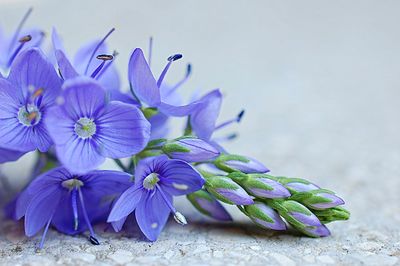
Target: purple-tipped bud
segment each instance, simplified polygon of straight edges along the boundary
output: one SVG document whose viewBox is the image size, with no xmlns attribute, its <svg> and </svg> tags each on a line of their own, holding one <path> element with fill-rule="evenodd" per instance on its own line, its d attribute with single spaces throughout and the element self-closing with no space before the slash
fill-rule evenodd
<svg viewBox="0 0 400 266">
<path fill-rule="evenodd" d="M 320 191 L 322 192 L 317 192 L 313 193 L 312 197 L 307 198 L 302 201 L 305 205 L 313 209 L 321 210 L 330 208 L 345 204 L 344 203 L 344 200 L 332 193 L 326 192 Z"/>
<path fill-rule="evenodd" d="M 277 230 L 286 230 L 286 225 L 282 219 L 276 211 L 264 203 L 256 201 L 254 204 L 245 206 L 244 208 L 245 212 L 246 215 L 253 220 L 253 222 L 260 226 L 268 229 Z"/>
<path fill-rule="evenodd" d="M 249 174 L 246 178 L 240 178 L 239 177 L 237 181 L 234 176 L 232 179 L 239 183 L 251 194 L 257 197 L 262 198 L 286 198 L 291 195 L 289 191 L 280 183 L 274 180 L 267 178 L 267 175 L 257 176 L 259 175 L 253 175 Z M 235 173 L 230 174 L 234 175 Z"/>
<path fill-rule="evenodd" d="M 323 225 L 318 226 L 314 227 L 316 226 L 307 227 L 303 230 L 306 232 L 310 235 L 314 236 L 315 237 L 325 237 L 330 235 L 330 231 L 329 230 L 326 226 L 322 224 Z"/>
<path fill-rule="evenodd" d="M 312 190 L 321 189 L 318 186 L 306 180 L 294 178 L 292 179 L 287 179 L 285 182 L 285 186 L 291 190 L 292 190 L 295 192 L 307 192 Z"/>
<path fill-rule="evenodd" d="M 187 197 L 194 207 L 199 211 L 204 214 L 217 220 L 224 221 L 232 221 L 232 219 L 230 215 L 225 209 L 211 194 L 204 190 L 200 190 L 195 192 L 188 195 L 187 196 Z"/>
<path fill-rule="evenodd" d="M 280 211 L 282 216 L 293 226 L 300 231 L 308 235 L 313 237 L 317 237 L 326 236 L 328 231 L 318 218 L 318 217 L 313 214 L 308 208 L 301 204 L 295 201 L 291 200 L 283 201 L 281 206 L 285 209 Z"/>
<path fill-rule="evenodd" d="M 197 162 L 206 161 L 216 157 L 221 153 L 217 149 L 207 142 L 197 138 L 181 138 L 183 139 L 178 139 L 171 142 L 166 143 L 163 147 L 163 151 L 173 159 L 179 159 L 183 160 L 187 162 Z"/>
<path fill-rule="evenodd" d="M 244 156 L 225 154 L 219 157 L 215 162 L 216 166 L 221 169 L 228 172 L 232 172 L 239 171 L 243 173 L 265 173 L 269 172 L 269 169 L 265 167 L 262 163 L 255 159 L 250 157 Z"/>
<path fill-rule="evenodd" d="M 251 196 L 240 186 L 231 179 L 227 177 L 221 176 L 214 176 L 212 177 L 207 177 L 207 181 L 205 186 L 208 192 L 209 192 L 218 199 L 226 203 L 234 205 L 248 205 L 253 204 L 253 200 Z"/>
</svg>

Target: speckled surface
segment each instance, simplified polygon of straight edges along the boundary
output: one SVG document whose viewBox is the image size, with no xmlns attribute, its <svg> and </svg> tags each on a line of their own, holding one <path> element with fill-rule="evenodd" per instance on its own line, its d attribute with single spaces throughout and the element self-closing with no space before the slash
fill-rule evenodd
<svg viewBox="0 0 400 266">
<path fill-rule="evenodd" d="M 173 1 L 167 4 L 163 1 L 149 1 L 145 4 L 122 0 L 119 4 L 96 1 L 68 1 L 8 1 L 0 1 L 0 21 L 2 25 L 15 24 L 26 6 L 33 5 L 36 9 L 30 21 L 48 28 L 55 24 L 67 40 L 67 47 L 76 48 L 81 40 L 94 37 L 115 25 L 118 29 L 110 42 L 120 53 L 119 67 L 124 74 L 128 55 L 133 47 L 146 45 L 148 35 L 156 36 L 155 65 L 156 72 L 160 71 L 168 54 L 181 50 L 194 66 L 194 76 L 186 92 L 196 88 L 210 89 L 219 86 L 227 97 L 220 120 L 228 119 L 243 107 L 248 111 L 241 125 L 232 129 L 240 132 L 240 139 L 226 145 L 230 151 L 250 155 L 264 161 L 274 174 L 306 178 L 337 193 L 345 199 L 348 208 L 352 213 L 351 221 L 329 224 L 332 236 L 321 239 L 301 237 L 291 233 L 282 234 L 259 230 L 234 209 L 230 209 L 236 220 L 234 224 L 218 224 L 196 213 L 182 198 L 177 201 L 177 208 L 188 217 L 189 225 L 181 227 L 171 220 L 156 243 L 146 242 L 133 224 L 127 232 L 119 234 L 104 231 L 104 225 L 96 226 L 101 246 L 92 246 L 84 236 L 69 237 L 50 230 L 44 250 L 39 253 L 34 252 L 39 237 L 28 239 L 23 236 L 23 225 L 7 221 L 0 222 L 0 265 L 135 265 L 400 265 L 400 125 L 399 121 L 400 107 L 400 31 L 399 2 L 352 1 L 238 1 L 234 4 L 230 1 Z M 17 163 L 6 165 L 2 170 L 8 174 L 13 187 L 18 187 L 29 168 L 28 157 Z M 169 77 L 171 81 L 178 80 L 186 64 L 176 64 Z M 95 23 L 88 23 L 88 12 Z"/>
</svg>

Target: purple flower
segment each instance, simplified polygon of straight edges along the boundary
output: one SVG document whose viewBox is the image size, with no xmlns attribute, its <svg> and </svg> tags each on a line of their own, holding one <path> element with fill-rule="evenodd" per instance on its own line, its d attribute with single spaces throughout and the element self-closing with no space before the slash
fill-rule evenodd
<svg viewBox="0 0 400 266">
<path fill-rule="evenodd" d="M 204 214 L 217 220 L 224 221 L 232 221 L 232 219 L 230 215 L 225 209 L 211 194 L 204 190 L 199 190 L 195 192 L 188 195 L 187 196 L 188 199 L 197 210 Z"/>
<path fill-rule="evenodd" d="M 125 191 L 116 202 L 108 218 L 108 222 L 117 223 L 116 229 L 120 229 L 126 218 L 131 213 L 135 211 L 136 219 L 141 230 L 150 241 L 155 241 L 158 237 L 166 223 L 170 213 L 172 212 L 176 221 L 181 224 L 186 224 L 186 219 L 172 206 L 172 197 L 191 193 L 200 189 L 203 185 L 204 181 L 200 174 L 190 165 L 180 160 L 169 159 L 164 155 L 156 157 L 147 158 L 140 161 L 135 171 L 135 184 Z"/>
<path fill-rule="evenodd" d="M 59 105 L 54 107 L 48 115 L 46 122 L 49 131 L 54 141 L 57 154 L 60 161 L 64 164 L 66 168 L 73 172 L 80 173 L 94 169 L 100 165 L 107 158 L 119 158 L 128 157 L 141 151 L 146 145 L 149 139 L 150 130 L 150 126 L 140 110 L 133 105 L 115 101 L 107 102 L 105 91 L 99 83 L 92 79 L 85 77 L 78 77 L 78 78 L 66 81 L 63 86 L 64 90 L 60 99 Z"/>
<path fill-rule="evenodd" d="M 133 52 L 129 61 L 128 77 L 134 95 L 142 102 L 146 104 L 150 107 L 158 108 L 161 112 L 169 116 L 175 116 L 180 117 L 185 116 L 192 112 L 200 103 L 196 102 L 188 105 L 176 106 L 174 101 L 173 103 L 170 98 L 166 97 L 169 93 L 163 93 L 162 95 L 160 88 L 163 82 L 163 80 L 169 68 L 173 62 L 183 57 L 179 53 L 168 58 L 168 63 L 161 74 L 158 80 L 155 79 L 141 49 L 137 47 Z"/>
<path fill-rule="evenodd" d="M 0 79 L 0 145 L 5 148 L 25 152 L 37 149 L 43 152 L 48 150 L 52 142 L 43 121 L 48 114 L 48 110 L 54 103 L 61 90 L 61 82 L 50 62 L 45 57 L 41 51 L 36 48 L 32 48 L 21 53 L 13 62 L 8 79 Z"/>
<path fill-rule="evenodd" d="M 251 196 L 240 186 L 231 179 L 227 177 L 223 176 L 214 176 L 210 177 L 207 177 L 206 188 L 208 192 L 209 192 L 218 199 L 226 203 L 234 205 L 248 205 L 253 204 L 253 200 Z"/>
<path fill-rule="evenodd" d="M 170 157 L 176 159 L 180 159 L 187 162 L 200 162 L 209 160 L 214 158 L 219 155 L 219 151 L 207 142 L 200 139 L 191 137 L 182 138 L 166 143 L 163 147 L 163 151 Z"/>
<path fill-rule="evenodd" d="M 253 220 L 253 222 L 260 226 L 268 229 L 277 230 L 286 230 L 286 225 L 282 219 L 276 211 L 264 203 L 257 201 L 254 204 L 250 205 L 244 206 L 245 213 Z"/>
<path fill-rule="evenodd" d="M 111 206 L 113 199 L 126 189 L 130 184 L 130 175 L 122 172 L 112 171 L 95 171 L 82 175 L 76 175 L 72 174 L 63 167 L 59 167 L 41 175 L 37 178 L 22 192 L 17 201 L 16 206 L 16 217 L 19 219 L 25 216 L 25 234 L 30 237 L 36 234 L 40 229 L 45 228 L 39 248 L 43 247 L 44 242 L 47 231 L 50 225 L 54 226 L 57 230 L 63 233 L 73 235 L 81 233 L 87 230 L 90 230 L 90 241 L 94 244 L 99 244 L 92 227 L 92 223 L 103 222 L 106 218 Z"/>
<path fill-rule="evenodd" d="M 44 38 L 44 32 L 38 29 L 34 29 L 24 30 L 23 27 L 26 21 L 32 12 L 32 7 L 26 13 L 18 25 L 15 31 L 12 36 L 6 36 L 0 27 L 0 70 L 2 69 L 7 71 L 8 70 L 19 53 L 27 49 L 40 46 Z M 1 78 L 1 72 L 0 75 Z"/>
</svg>

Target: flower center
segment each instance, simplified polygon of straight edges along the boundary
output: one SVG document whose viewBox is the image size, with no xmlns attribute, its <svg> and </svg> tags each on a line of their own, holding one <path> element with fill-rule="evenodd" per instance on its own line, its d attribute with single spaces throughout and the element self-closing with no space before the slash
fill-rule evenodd
<svg viewBox="0 0 400 266">
<path fill-rule="evenodd" d="M 36 125 L 40 122 L 41 118 L 41 113 L 36 105 L 32 104 L 28 104 L 21 107 L 20 108 L 18 112 L 18 119 L 20 123 L 26 126 L 32 126 Z"/>
<path fill-rule="evenodd" d="M 85 117 L 81 118 L 76 122 L 74 129 L 76 133 L 80 138 L 84 139 L 92 137 L 96 132 L 96 125 L 93 120 Z"/>
<path fill-rule="evenodd" d="M 159 178 L 157 173 L 152 173 L 145 177 L 145 179 L 143 181 L 143 187 L 149 190 L 155 189 L 154 188 L 160 179 Z"/>
<path fill-rule="evenodd" d="M 68 189 L 71 190 L 75 188 L 77 188 L 77 189 L 83 186 L 84 184 L 81 180 L 74 178 L 70 179 L 69 179 L 62 182 L 62 185 L 63 187 Z"/>
</svg>

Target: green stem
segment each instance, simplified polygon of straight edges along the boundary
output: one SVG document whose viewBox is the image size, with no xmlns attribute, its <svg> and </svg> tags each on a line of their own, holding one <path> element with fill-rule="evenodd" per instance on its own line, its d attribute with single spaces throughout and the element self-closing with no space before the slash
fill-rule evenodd
<svg viewBox="0 0 400 266">
<path fill-rule="evenodd" d="M 123 165 L 122 161 L 119 159 L 114 159 L 114 161 L 121 169 L 122 170 L 125 172 L 129 172 L 129 169 Z"/>
</svg>

